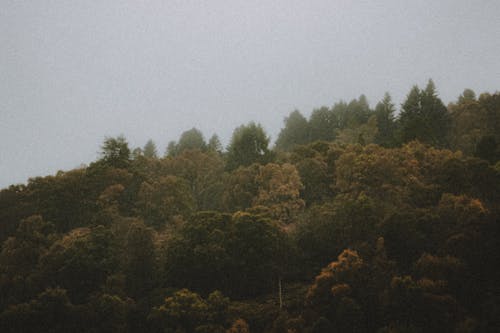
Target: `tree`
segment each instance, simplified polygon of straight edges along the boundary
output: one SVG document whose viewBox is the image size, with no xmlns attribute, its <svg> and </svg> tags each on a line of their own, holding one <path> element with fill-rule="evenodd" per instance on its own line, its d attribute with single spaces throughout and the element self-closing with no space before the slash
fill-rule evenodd
<svg viewBox="0 0 500 333">
<path fill-rule="evenodd" d="M 165 157 L 172 157 L 177 155 L 178 151 L 177 143 L 173 140 L 168 143 L 165 153 Z"/>
<path fill-rule="evenodd" d="M 259 164 L 253 164 L 246 167 L 240 167 L 230 173 L 225 179 L 224 190 L 222 196 L 223 205 L 226 211 L 243 211 L 251 207 L 255 198 L 258 193 L 258 185 L 256 181 L 256 178 L 260 170 Z"/>
<path fill-rule="evenodd" d="M 247 166 L 253 163 L 265 164 L 271 160 L 271 154 L 268 148 L 269 139 L 261 125 L 252 122 L 247 125 L 243 125 L 235 129 L 233 133 L 232 138 L 227 150 L 227 167 L 229 170 L 233 170 L 240 166 Z"/>
<path fill-rule="evenodd" d="M 157 307 L 154 307 L 149 316 L 149 320 L 155 324 L 165 332 L 171 331 L 173 332 L 177 331 L 194 332 L 196 327 L 203 323 L 208 308 L 206 302 L 197 294 L 187 289 L 181 289 L 169 297 L 166 297 L 163 304 Z"/>
<path fill-rule="evenodd" d="M 446 293 L 446 284 L 441 281 L 426 279 L 415 280 L 410 276 L 395 276 L 392 280 L 387 295 L 387 306 L 386 311 L 389 317 L 396 323 L 416 327 L 417 331 L 430 332 L 453 332 L 454 327 L 459 320 L 461 310 L 459 305 L 454 297 Z"/>
<path fill-rule="evenodd" d="M 420 116 L 421 112 L 421 93 L 419 87 L 416 85 L 414 85 L 407 96 L 406 99 L 402 105 L 402 109 L 400 113 L 398 121 L 400 132 L 399 134 L 401 143 L 405 143 L 418 138 L 420 134 L 420 128 L 423 127 L 422 120 Z"/>
<path fill-rule="evenodd" d="M 280 221 L 287 223 L 291 222 L 299 212 L 303 210 L 305 203 L 300 197 L 300 191 L 303 187 L 300 177 L 297 170 L 293 165 L 286 163 L 282 165 L 271 163 L 260 167 L 259 173 L 256 178 L 256 182 L 259 188 L 258 193 L 254 200 L 253 204 L 257 206 L 262 205 L 269 209 L 272 217 Z"/>
<path fill-rule="evenodd" d="M 207 146 L 207 150 L 213 152 L 220 153 L 218 154 L 222 153 L 222 145 L 219 138 L 217 134 L 213 134 L 210 138 Z"/>
<path fill-rule="evenodd" d="M 488 134 L 485 111 L 475 97 L 475 94 L 470 90 L 465 90 L 456 103 L 451 103 L 449 107 L 451 118 L 451 125 L 449 138 L 451 147 L 456 150 L 460 150 L 468 155 L 473 155 L 477 144 L 481 138 L 481 137 Z"/>
<path fill-rule="evenodd" d="M 358 99 L 354 99 L 348 104 L 343 123 L 340 127 L 343 128 L 354 128 L 366 123 L 371 115 L 371 111 L 366 97 L 365 95 L 361 95 Z"/>
<path fill-rule="evenodd" d="M 220 206 L 223 187 L 222 178 L 223 180 L 224 164 L 223 158 L 218 153 L 210 152 L 203 152 L 199 150 L 187 150 L 167 161 L 163 161 L 168 164 L 166 172 L 170 173 L 185 180 L 189 187 L 191 194 L 195 201 L 195 209 L 200 210 L 211 210 L 218 209 Z"/>
<path fill-rule="evenodd" d="M 167 222 L 171 222 L 174 216 L 188 214 L 194 206 L 194 201 L 188 185 L 184 179 L 170 175 L 158 178 L 153 181 L 146 181 L 141 184 L 139 191 L 137 204 L 141 215 L 145 220 L 148 225 L 159 227 L 163 225 Z"/>
<path fill-rule="evenodd" d="M 315 279 L 314 284 L 310 287 L 306 297 L 307 304 L 317 311 L 321 315 L 326 317 L 333 322 L 334 332 L 363 332 L 365 327 L 363 310 L 356 298 L 363 294 L 360 290 L 364 284 L 364 278 L 366 265 L 356 251 L 346 249 L 338 256 L 338 260 L 329 264 Z"/>
<path fill-rule="evenodd" d="M 49 233 L 53 232 L 53 225 L 44 221 L 40 215 L 35 215 L 21 221 L 17 229 L 14 237 L 11 237 L 4 242 L 0 254 L 0 272 L 13 276 L 17 276 L 25 277 L 32 273 L 38 262 L 39 257 L 44 254 L 50 244 Z"/>
<path fill-rule="evenodd" d="M 129 165 L 131 154 L 128 144 L 124 136 L 121 135 L 115 138 L 107 137 L 101 147 L 102 151 L 101 150 L 102 161 L 106 164 L 113 167 L 118 168 L 125 168 Z"/>
<path fill-rule="evenodd" d="M 417 86 L 414 86 L 408 95 L 406 100 L 403 104 L 401 113 L 399 118 L 399 122 L 401 133 L 401 139 L 403 143 L 413 140 L 417 140 L 437 146 L 442 147 L 447 145 L 447 137 L 450 124 L 450 117 L 446 108 L 441 100 L 437 96 L 435 85 L 430 79 L 425 89 L 421 91 Z"/>
<path fill-rule="evenodd" d="M 364 145 L 374 143 L 378 132 L 377 119 L 375 116 L 371 116 L 366 122 L 359 125 L 355 125 L 346 128 L 340 131 L 337 136 L 337 141 L 341 143 L 353 144 L 357 144 Z"/>
<path fill-rule="evenodd" d="M 229 248 L 228 253 L 232 254 L 231 266 L 233 289 L 237 295 L 245 296 L 256 295 L 268 292 L 274 289 L 287 264 L 286 257 L 286 253 L 291 249 L 287 248 L 285 231 L 276 223 L 270 220 L 257 215 L 238 212 L 233 215 L 233 233 Z"/>
<path fill-rule="evenodd" d="M 476 146 L 476 150 L 474 155 L 477 157 L 485 160 L 492 164 L 496 163 L 500 158 L 500 152 L 498 143 L 493 135 L 488 135 L 482 137 Z"/>
<path fill-rule="evenodd" d="M 305 201 L 308 206 L 314 202 L 320 202 L 325 199 L 333 197 L 333 189 L 331 185 L 333 182 L 336 161 L 341 154 L 342 148 L 337 144 L 332 144 L 322 141 L 317 141 L 308 145 L 300 146 L 296 147 L 291 154 L 290 159 L 297 169 L 301 180 L 304 186 L 301 192 L 301 196 Z"/>
<path fill-rule="evenodd" d="M 38 288 L 38 284 L 34 277 L 38 275 L 37 267 L 40 257 L 46 253 L 54 237 L 53 232 L 53 225 L 44 221 L 41 216 L 37 215 L 26 218 L 21 221 L 16 231 L 15 236 L 9 238 L 2 244 L 0 255 L 0 309 L 9 303 L 12 304 L 25 301 L 36 295 Z"/>
<path fill-rule="evenodd" d="M 150 139 L 149 139 L 145 145 L 143 149 L 143 155 L 147 158 L 157 158 L 157 151 L 155 143 Z"/>
<path fill-rule="evenodd" d="M 280 150 L 289 150 L 295 146 L 307 143 L 309 140 L 309 126 L 306 118 L 297 110 L 291 112 L 289 116 L 284 119 L 285 127 L 281 131 L 276 142 L 276 148 Z"/>
<path fill-rule="evenodd" d="M 218 291 L 212 292 L 205 300 L 199 295 L 187 289 L 181 289 L 173 294 L 172 296 L 166 297 L 162 305 L 153 308 L 149 316 L 149 320 L 156 326 L 166 332 L 207 332 L 214 333 L 219 332 L 223 333 L 225 331 L 223 326 L 227 319 L 227 308 L 229 304 L 229 299 L 225 297 Z"/>
<path fill-rule="evenodd" d="M 459 96 L 458 101 L 459 104 L 476 101 L 476 95 L 474 91 L 470 89 L 465 89 L 461 95 Z"/>
<path fill-rule="evenodd" d="M 68 297 L 66 290 L 59 288 L 48 288 L 34 299 L 29 302 L 11 305 L 3 312 L 0 315 L 0 329 L 4 332 L 25 332 L 29 333 L 42 332 L 50 332 L 59 333 L 84 331 L 79 325 L 77 308 L 73 305 Z"/>
<path fill-rule="evenodd" d="M 468 155 L 475 155 L 479 143 L 484 138 L 489 138 L 490 144 L 492 144 L 491 136 L 497 143 L 500 142 L 500 93 L 490 94 L 485 93 L 480 95 L 479 99 L 475 99 L 475 94 L 469 90 L 465 90 L 456 103 L 451 104 L 449 107 L 452 121 L 450 135 L 450 141 L 452 148 L 461 150 Z"/>
<path fill-rule="evenodd" d="M 428 130 L 425 136 L 428 140 L 421 140 L 424 142 L 428 142 L 436 146 L 444 147 L 448 145 L 447 141 L 447 137 L 450 126 L 450 116 L 443 102 L 438 98 L 435 85 L 432 80 L 429 80 L 427 85 L 421 96 L 422 114 L 426 123 L 426 126 Z"/>
<path fill-rule="evenodd" d="M 375 109 L 375 113 L 377 124 L 378 131 L 375 139 L 375 143 L 381 145 L 385 147 L 391 147 L 395 145 L 395 116 L 394 118 L 395 109 L 394 105 L 391 100 L 389 93 L 385 93 L 383 100 L 377 104 Z"/>
<path fill-rule="evenodd" d="M 204 151 L 206 148 L 206 144 L 201 131 L 195 128 L 186 131 L 181 134 L 179 141 L 177 145 L 177 154 L 178 154 L 185 150 L 192 149 L 198 149 Z"/>
<path fill-rule="evenodd" d="M 154 253 L 155 249 L 153 241 L 153 231 L 142 224 L 138 223 L 134 223 L 130 227 L 126 235 L 125 246 L 125 254 L 123 259 L 124 263 L 124 271 L 126 278 L 126 286 L 129 294 L 135 297 L 139 297 L 147 293 L 152 286 L 153 280 L 154 264 Z"/>
<path fill-rule="evenodd" d="M 336 133 L 335 132 L 338 127 L 338 118 L 334 112 L 330 110 L 326 107 L 321 107 L 321 108 L 313 110 L 309 120 L 310 141 L 315 141 L 319 140 L 328 141 L 334 141 Z"/>
<path fill-rule="evenodd" d="M 113 245 L 113 236 L 110 231 L 102 226 L 99 226 L 91 229 L 87 228 L 80 228 L 74 230 L 52 245 L 46 254 L 40 258 L 40 272 L 44 280 L 48 287 L 55 287 L 59 286 L 67 290 L 70 297 L 73 301 L 80 303 L 86 300 L 91 293 L 98 291 L 105 281 L 110 272 L 117 267 L 117 262 Z"/>
<path fill-rule="evenodd" d="M 107 294 L 100 294 L 92 297 L 89 303 L 86 304 L 84 313 L 86 314 L 85 328 L 87 331 L 100 332 L 129 332 L 128 322 L 129 316 L 135 305 L 134 301 L 130 298 Z"/>
<path fill-rule="evenodd" d="M 328 197 L 332 197 L 332 191 L 330 186 L 331 180 L 328 174 L 328 168 L 326 163 L 321 158 L 302 158 L 294 165 L 299 173 L 303 186 L 300 197 L 304 199 L 305 202 L 308 206 L 314 202 L 320 202 Z"/>
<path fill-rule="evenodd" d="M 180 137 L 178 142 L 173 141 L 169 141 L 165 155 L 166 156 L 173 157 L 181 153 L 186 150 L 199 150 L 204 151 L 207 149 L 207 145 L 201 132 L 201 131 L 193 127 L 192 129 L 183 132 Z"/>
<path fill-rule="evenodd" d="M 197 292 L 207 293 L 212 290 L 217 289 L 227 294 L 240 297 L 244 296 L 262 294 L 274 289 L 277 281 L 277 276 L 284 264 L 285 235 L 276 223 L 262 217 L 247 213 L 236 213 L 232 216 L 215 212 L 199 212 L 192 216 L 169 241 L 165 250 L 165 279 L 172 287 L 186 287 Z"/>
</svg>

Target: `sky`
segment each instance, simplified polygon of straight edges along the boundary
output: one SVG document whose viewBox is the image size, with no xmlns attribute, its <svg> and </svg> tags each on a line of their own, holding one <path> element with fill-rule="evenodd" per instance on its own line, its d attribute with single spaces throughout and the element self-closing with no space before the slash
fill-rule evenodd
<svg viewBox="0 0 500 333">
<path fill-rule="evenodd" d="M 216 132 L 226 146 L 235 128 L 250 121 L 260 122 L 274 142 L 287 115 L 296 108 L 308 117 L 313 109 L 366 95 L 372 107 L 389 91 L 398 106 L 414 84 L 424 87 L 430 77 L 434 80 L 441 98 L 446 104 L 455 100 L 466 87 L 479 93 L 500 90 L 500 0 L 342 1 L 289 0 L 221 1 L 114 1 L 70 0 L 20 1 L 0 0 L 0 189 L 15 183 L 24 183 L 31 177 L 54 174 L 59 170 L 69 170 L 97 160 L 104 137 L 124 134 L 132 148 L 142 146 L 151 138 L 162 155 L 169 140 L 177 140 L 183 131 L 196 127 L 208 138 Z"/>
</svg>

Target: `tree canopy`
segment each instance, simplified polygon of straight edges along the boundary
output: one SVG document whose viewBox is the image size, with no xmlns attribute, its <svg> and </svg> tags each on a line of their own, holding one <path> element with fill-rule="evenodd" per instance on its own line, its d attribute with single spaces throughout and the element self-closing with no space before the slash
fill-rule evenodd
<svg viewBox="0 0 500 333">
<path fill-rule="evenodd" d="M 194 127 L 169 144 L 167 156 L 159 157 L 152 139 L 132 153 L 124 136 L 105 138 L 99 158 L 90 165 L 41 177 L 0 190 L 0 331 L 5 332 L 324 332 L 495 332 L 499 330 L 500 306 L 499 271 L 500 207 L 500 93 L 477 95 L 468 89 L 445 108 L 430 80 L 425 90 L 413 86 L 399 112 L 387 93 L 372 110 L 365 96 L 313 110 L 308 118 L 295 110 L 287 117 L 273 149 L 262 125 L 252 122 L 236 128 L 226 151 L 215 134 L 206 143 L 202 133 Z"/>
</svg>

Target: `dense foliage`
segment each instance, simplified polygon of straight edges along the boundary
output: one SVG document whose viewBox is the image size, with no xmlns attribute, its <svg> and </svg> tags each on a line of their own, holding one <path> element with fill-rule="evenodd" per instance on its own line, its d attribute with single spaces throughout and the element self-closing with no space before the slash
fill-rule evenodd
<svg viewBox="0 0 500 333">
<path fill-rule="evenodd" d="M 197 128 L 184 132 L 178 142 L 170 142 L 163 158 L 158 157 L 157 147 L 151 140 L 142 148 L 130 149 L 124 137 L 108 138 L 103 142 L 101 158 L 87 167 L 29 180 L 26 185 L 13 185 L 0 192 L 0 332 L 456 332 L 497 332 L 500 328 L 500 93 L 476 95 L 469 89 L 446 108 L 440 99 L 431 80 L 425 89 L 412 88 L 398 116 L 388 93 L 372 111 L 365 97 L 314 110 L 308 120 L 297 109 L 288 116 L 274 148 L 269 147 L 270 140 L 260 124 L 251 123 L 237 128 L 225 152 L 215 134 L 207 142 Z"/>
</svg>

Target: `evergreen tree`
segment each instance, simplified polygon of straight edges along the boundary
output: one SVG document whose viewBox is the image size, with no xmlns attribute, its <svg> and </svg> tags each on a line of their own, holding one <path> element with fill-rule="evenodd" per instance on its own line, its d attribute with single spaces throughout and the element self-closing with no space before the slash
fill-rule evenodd
<svg viewBox="0 0 500 333">
<path fill-rule="evenodd" d="M 310 141 L 315 141 L 319 140 L 326 141 L 333 141 L 335 138 L 335 132 L 337 128 L 337 122 L 338 120 L 334 112 L 330 110 L 326 107 L 322 107 L 319 109 L 313 110 L 309 120 L 309 129 L 310 133 L 309 135 Z"/>
<path fill-rule="evenodd" d="M 213 134 L 210 138 L 206 149 L 213 152 L 222 153 L 222 145 L 219 138 L 217 134 Z"/>
<path fill-rule="evenodd" d="M 450 118 L 447 110 L 442 101 L 438 98 L 435 86 L 431 79 L 424 90 L 420 90 L 418 86 L 414 86 L 408 95 L 406 100 L 403 104 L 399 120 L 400 130 L 400 138 L 403 143 L 415 140 L 441 147 L 447 146 L 447 135 L 450 125 Z"/>
<path fill-rule="evenodd" d="M 376 120 L 377 124 L 378 132 L 375 139 L 375 143 L 383 146 L 388 147 L 394 146 L 395 142 L 395 121 L 394 116 L 395 108 L 390 96 L 389 93 L 385 93 L 383 100 L 376 105 L 375 112 Z"/>
<path fill-rule="evenodd" d="M 155 143 L 150 139 L 149 139 L 145 145 L 143 149 L 143 155 L 148 158 L 157 158 L 157 151 Z"/>
<path fill-rule="evenodd" d="M 168 143 L 165 153 L 165 157 L 169 156 L 170 157 L 176 156 L 178 153 L 178 147 L 177 143 L 173 140 Z"/>
<path fill-rule="evenodd" d="M 450 128 L 450 117 L 445 105 L 438 96 L 434 82 L 430 79 L 424 91 L 422 91 L 421 98 L 422 115 L 425 131 L 422 136 L 427 139 L 422 141 L 427 142 L 435 146 L 443 147 L 448 146 L 447 139 L 447 135 Z"/>
</svg>

